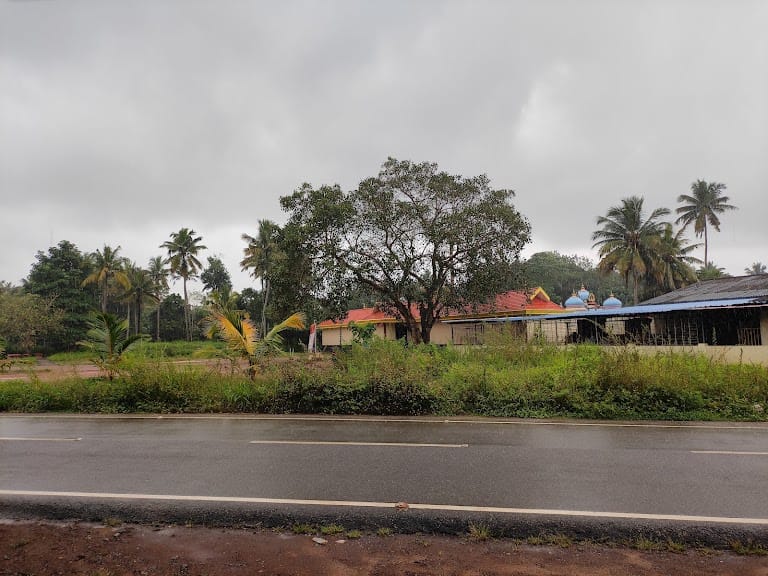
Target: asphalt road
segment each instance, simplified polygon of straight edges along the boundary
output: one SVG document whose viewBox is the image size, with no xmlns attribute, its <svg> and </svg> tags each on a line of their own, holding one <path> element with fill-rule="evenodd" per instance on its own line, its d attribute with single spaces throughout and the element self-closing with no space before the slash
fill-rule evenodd
<svg viewBox="0 0 768 576">
<path fill-rule="evenodd" d="M 535 524 L 537 520 L 620 522 L 646 526 L 708 527 L 726 525 L 766 534 L 768 523 L 768 424 L 686 424 L 554 422 L 507 420 L 340 418 L 248 416 L 174 417 L 22 416 L 0 415 L 0 514 L 17 514 L 21 510 L 65 509 L 107 515 L 110 506 L 121 506 L 121 513 L 154 506 L 156 510 L 203 510 L 206 515 L 225 508 L 230 513 L 268 509 L 281 515 L 297 510 L 374 514 L 392 514 L 397 502 L 406 502 L 413 517 L 437 516 L 446 522 L 458 515 L 485 515 L 498 522 L 500 518 L 517 518 Z"/>
</svg>

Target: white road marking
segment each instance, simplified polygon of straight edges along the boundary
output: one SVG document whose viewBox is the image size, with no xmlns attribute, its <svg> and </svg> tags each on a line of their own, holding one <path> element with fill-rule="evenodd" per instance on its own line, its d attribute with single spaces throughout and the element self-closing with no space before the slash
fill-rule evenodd
<svg viewBox="0 0 768 576">
<path fill-rule="evenodd" d="M 355 446 L 381 446 L 404 447 L 421 447 L 444 448 L 467 448 L 469 444 L 451 444 L 429 443 L 415 443 L 393 442 L 366 442 L 344 441 L 303 441 L 281 440 L 256 440 L 248 442 L 251 444 L 277 444 L 300 445 L 332 445 Z"/>
<path fill-rule="evenodd" d="M 724 455 L 743 455 L 764 456 L 768 456 L 768 452 L 741 451 L 728 451 L 703 450 L 699 451 L 691 451 L 691 453 L 696 454 L 701 454 Z"/>
<path fill-rule="evenodd" d="M 691 429 L 768 431 L 768 425 L 740 425 L 730 424 L 726 425 L 699 423 L 678 423 L 618 422 L 583 422 L 508 420 L 496 420 L 437 418 L 392 418 L 351 416 L 347 417 L 299 416 L 264 415 L 112 415 L 73 414 L 67 415 L 55 414 L 3 414 L 0 418 L 36 419 L 55 419 L 126 420 L 131 419 L 144 420 L 223 420 L 270 421 L 335 422 L 360 422 L 435 424 L 507 425 L 514 426 L 541 426 L 627 428 Z"/>
<path fill-rule="evenodd" d="M 341 507 L 384 508 L 396 508 L 399 503 L 393 502 L 314 500 L 244 497 L 175 495 L 162 494 L 116 493 L 41 491 L 0 490 L 0 496 L 76 498 L 130 500 L 181 501 L 259 504 Z M 647 520 L 752 525 L 761 525 L 768 526 L 768 518 L 754 518 L 634 513 L 574 510 L 514 508 L 432 504 L 407 503 L 410 510 L 422 510 L 489 513 L 546 516 L 559 516 L 612 519 Z"/>
<path fill-rule="evenodd" d="M 55 442 L 75 442 L 83 440 L 80 437 L 76 438 L 55 438 L 33 437 L 0 437 L 0 441 L 32 441 Z"/>
</svg>

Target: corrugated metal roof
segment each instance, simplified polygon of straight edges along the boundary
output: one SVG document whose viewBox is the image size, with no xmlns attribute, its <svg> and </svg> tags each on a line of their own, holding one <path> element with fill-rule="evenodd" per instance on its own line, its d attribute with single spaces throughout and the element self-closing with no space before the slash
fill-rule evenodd
<svg viewBox="0 0 768 576">
<path fill-rule="evenodd" d="M 555 319 L 562 320 L 593 317 L 636 316 L 644 316 L 655 313 L 712 308 L 719 308 L 761 304 L 761 299 L 751 298 L 725 299 L 694 302 L 630 306 L 621 308 L 584 310 L 559 314 L 540 316 L 534 318 L 530 317 L 488 318 L 483 321 L 490 322 L 510 322 L 528 320 L 546 320 Z M 445 323 L 457 323 L 462 321 L 449 321 Z"/>
<path fill-rule="evenodd" d="M 768 298 L 768 274 L 720 278 L 711 280 L 701 281 L 691 285 L 645 301 L 640 304 L 642 306 L 649 305 L 675 303 L 705 301 L 740 298 Z"/>
</svg>

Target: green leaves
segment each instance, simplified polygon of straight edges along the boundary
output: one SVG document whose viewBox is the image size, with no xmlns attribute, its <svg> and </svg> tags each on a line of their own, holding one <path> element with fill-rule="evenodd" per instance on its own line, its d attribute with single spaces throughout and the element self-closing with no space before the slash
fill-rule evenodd
<svg viewBox="0 0 768 576">
<path fill-rule="evenodd" d="M 481 302 L 502 290 L 511 288 L 521 248 L 531 239 L 528 221 L 511 204 L 512 190 L 492 190 L 486 175 L 469 178 L 438 171 L 436 163 L 418 163 L 389 158 L 383 165 L 377 177 L 364 179 L 354 191 L 344 193 L 338 185 L 315 188 L 306 183 L 291 196 L 280 199 L 283 208 L 290 213 L 289 225 L 302 231 L 305 249 L 312 257 L 315 275 L 323 280 L 319 287 L 327 293 L 354 284 L 369 288 L 382 303 L 392 309 L 405 321 L 414 342 L 429 341 L 431 327 L 447 308 Z"/>
<path fill-rule="evenodd" d="M 119 366 L 122 360 L 122 355 L 136 342 L 146 337 L 141 334 L 128 335 L 128 320 L 119 318 L 111 314 L 103 312 L 94 312 L 88 322 L 89 328 L 85 340 L 78 342 L 79 345 L 95 354 L 93 361 L 98 367 L 106 372 L 111 381 L 119 371 Z"/>
</svg>

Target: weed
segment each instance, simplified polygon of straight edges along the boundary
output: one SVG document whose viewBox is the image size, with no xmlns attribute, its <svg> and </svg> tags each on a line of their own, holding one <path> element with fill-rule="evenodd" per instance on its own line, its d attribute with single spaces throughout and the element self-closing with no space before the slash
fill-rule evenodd
<svg viewBox="0 0 768 576">
<path fill-rule="evenodd" d="M 677 553 L 683 553 L 687 550 L 685 544 L 671 540 L 666 541 L 666 550 L 670 552 Z"/>
<path fill-rule="evenodd" d="M 549 533 L 543 533 L 536 536 L 531 536 L 526 538 L 525 542 L 530 545 L 535 546 L 556 546 L 562 548 L 568 548 L 573 545 L 573 541 L 569 536 L 558 533 L 553 534 Z"/>
<path fill-rule="evenodd" d="M 293 524 L 291 527 L 291 532 L 298 535 L 305 535 L 314 534 L 317 532 L 316 528 L 312 525 L 304 523 L 300 523 L 298 524 Z"/>
<path fill-rule="evenodd" d="M 377 536 L 382 537 L 388 537 L 392 535 L 392 531 L 390 528 L 386 527 L 381 527 L 376 531 Z"/>
<path fill-rule="evenodd" d="M 471 521 L 468 527 L 469 532 L 469 536 L 471 540 L 479 541 L 483 541 L 488 540 L 491 536 L 491 530 L 487 525 L 483 524 L 476 524 Z"/>
<path fill-rule="evenodd" d="M 656 540 L 651 539 L 641 536 L 630 542 L 629 541 L 629 546 L 638 550 L 643 551 L 660 551 L 665 549 L 665 544 Z"/>
<path fill-rule="evenodd" d="M 29 544 L 29 540 L 20 540 L 14 543 L 10 546 L 14 549 L 19 549 Z"/>
<path fill-rule="evenodd" d="M 103 520 L 103 524 L 106 526 L 111 527 L 117 527 L 122 525 L 124 521 L 120 519 L 115 517 L 108 517 Z"/>
<path fill-rule="evenodd" d="M 353 529 L 346 532 L 346 537 L 349 539 L 357 539 L 361 538 L 363 534 L 362 534 L 361 530 Z"/>
<path fill-rule="evenodd" d="M 759 543 L 749 540 L 745 544 L 738 540 L 736 540 L 731 542 L 730 547 L 733 552 L 739 555 L 751 555 L 764 556 L 768 555 L 768 548 Z"/>
<path fill-rule="evenodd" d="M 341 534 L 345 532 L 345 528 L 337 524 L 331 524 L 329 525 L 321 526 L 320 529 L 321 534 L 326 535 L 334 535 Z"/>
</svg>

